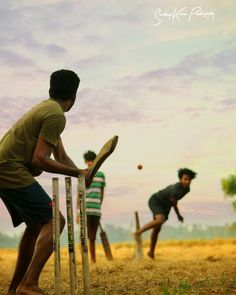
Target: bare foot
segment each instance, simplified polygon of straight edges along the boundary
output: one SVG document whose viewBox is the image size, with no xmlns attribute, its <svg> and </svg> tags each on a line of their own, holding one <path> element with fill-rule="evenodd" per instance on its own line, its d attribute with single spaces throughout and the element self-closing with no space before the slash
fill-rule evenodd
<svg viewBox="0 0 236 295">
<path fill-rule="evenodd" d="M 43 293 L 43 291 L 37 286 L 19 286 L 17 289 L 15 294 L 18 295 L 42 295 Z"/>
<path fill-rule="evenodd" d="M 148 257 L 152 259 L 155 259 L 155 255 L 149 251 L 147 254 Z"/>
</svg>

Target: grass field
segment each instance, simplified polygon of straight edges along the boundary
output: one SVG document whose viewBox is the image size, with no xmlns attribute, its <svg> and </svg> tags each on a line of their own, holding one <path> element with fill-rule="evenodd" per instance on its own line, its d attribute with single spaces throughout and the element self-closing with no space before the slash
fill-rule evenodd
<svg viewBox="0 0 236 295">
<path fill-rule="evenodd" d="M 112 245 L 112 250 L 115 260 L 111 262 L 106 262 L 102 248 L 99 244 L 97 254 L 97 265 L 91 265 L 92 294 L 102 295 L 109 294 L 161 294 L 165 295 L 176 294 L 236 294 L 236 239 L 224 240 L 200 241 L 160 242 L 156 255 L 156 260 L 153 261 L 145 257 L 142 261 L 135 261 L 133 258 L 134 249 L 132 244 L 116 244 Z M 0 249 L 0 295 L 5 294 L 14 268 L 16 256 L 16 250 Z M 46 294 L 54 294 L 53 259 L 50 259 L 45 268 L 42 275 L 40 284 Z M 62 249 L 62 294 L 69 295 L 69 278 L 67 249 Z M 81 271 L 80 254 L 77 250 L 78 262 L 78 267 L 80 290 L 82 295 L 82 284 Z M 147 252 L 148 242 L 144 243 L 144 252 Z"/>
</svg>

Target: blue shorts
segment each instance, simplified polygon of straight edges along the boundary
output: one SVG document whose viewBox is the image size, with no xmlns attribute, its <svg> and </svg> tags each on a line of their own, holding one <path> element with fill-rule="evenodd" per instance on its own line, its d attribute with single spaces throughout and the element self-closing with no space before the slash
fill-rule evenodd
<svg viewBox="0 0 236 295">
<path fill-rule="evenodd" d="M 34 182 L 34 183 L 27 187 L 21 188 L 0 188 L 0 197 L 4 203 L 9 212 L 11 216 L 14 227 L 16 227 L 23 222 L 28 226 L 45 223 L 51 219 L 52 219 L 52 200 L 44 190 L 39 184 L 38 182 Z"/>
</svg>

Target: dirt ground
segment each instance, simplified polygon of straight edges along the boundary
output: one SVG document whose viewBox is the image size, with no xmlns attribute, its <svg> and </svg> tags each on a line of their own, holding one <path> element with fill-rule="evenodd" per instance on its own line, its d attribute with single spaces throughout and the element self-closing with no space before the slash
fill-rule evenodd
<svg viewBox="0 0 236 295">
<path fill-rule="evenodd" d="M 100 295 L 117 294 L 135 294 L 139 295 L 146 294 L 174 295 L 181 294 L 197 294 L 201 295 L 208 294 L 236 294 L 236 239 L 228 240 L 198 241 L 168 242 L 160 242 L 156 254 L 156 260 L 153 261 L 146 257 L 140 261 L 133 260 L 134 246 L 131 244 L 116 244 L 112 245 L 112 250 L 115 260 L 111 262 L 106 261 L 102 248 L 99 244 L 97 255 L 97 265 L 91 265 L 91 274 L 92 294 Z M 0 249 L 0 295 L 5 294 L 14 268 L 17 252 L 14 250 Z M 45 293 L 49 295 L 54 293 L 53 259 L 51 258 L 45 268 L 41 277 L 40 284 Z M 69 276 L 67 248 L 61 250 L 62 264 L 62 294 L 69 294 Z M 79 286 L 80 287 L 79 294 L 83 294 L 80 252 L 77 251 Z M 144 253 L 147 253 L 148 242 L 144 242 Z"/>
</svg>

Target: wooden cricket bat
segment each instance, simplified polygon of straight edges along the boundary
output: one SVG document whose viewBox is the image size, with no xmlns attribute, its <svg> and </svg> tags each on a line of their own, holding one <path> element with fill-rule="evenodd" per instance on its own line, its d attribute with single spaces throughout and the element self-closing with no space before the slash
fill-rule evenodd
<svg viewBox="0 0 236 295">
<path fill-rule="evenodd" d="M 115 149 L 118 142 L 118 136 L 116 135 L 117 136 L 113 136 L 110 140 L 106 142 L 96 157 L 92 166 L 89 170 L 88 174 L 86 176 L 86 187 L 89 187 L 93 180 L 93 176 L 94 177 L 96 173 L 107 158 L 112 154 Z"/>
<path fill-rule="evenodd" d="M 104 231 L 101 225 L 101 223 L 99 223 L 100 233 L 100 235 L 103 247 L 107 260 L 113 260 L 113 258 L 109 242 L 106 232 Z"/>
</svg>

